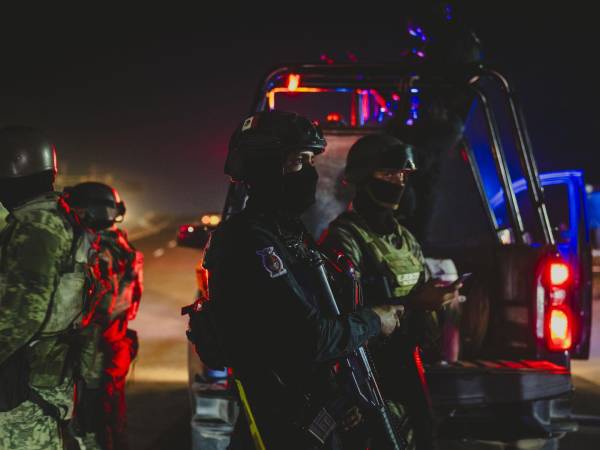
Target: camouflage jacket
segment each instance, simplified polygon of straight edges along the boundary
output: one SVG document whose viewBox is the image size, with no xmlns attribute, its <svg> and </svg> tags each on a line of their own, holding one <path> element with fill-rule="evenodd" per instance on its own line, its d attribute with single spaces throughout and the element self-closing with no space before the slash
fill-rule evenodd
<svg viewBox="0 0 600 450">
<path fill-rule="evenodd" d="M 128 241 L 126 232 L 115 227 L 109 229 L 100 231 L 100 247 L 102 251 L 109 254 L 110 266 L 108 269 L 116 278 L 116 294 L 114 302 L 109 311 L 112 320 L 124 314 L 128 320 L 132 320 L 136 314 L 143 290 L 143 255 L 135 249 L 132 244 Z"/>
<path fill-rule="evenodd" d="M 119 284 L 119 291 L 122 292 L 127 285 L 134 285 L 134 291 L 131 302 L 140 302 L 143 286 L 142 274 L 143 258 L 141 253 L 137 251 L 129 241 L 125 231 L 115 227 L 100 232 L 101 241 L 101 245 L 106 247 L 114 256 L 113 263 L 113 270 L 118 274 Z"/>
<path fill-rule="evenodd" d="M 61 336 L 48 337 L 36 342 L 36 335 L 49 319 L 53 299 L 61 276 L 70 259 L 74 235 L 73 230 L 66 218 L 56 207 L 52 207 L 59 198 L 57 193 L 46 193 L 15 209 L 6 219 L 6 225 L 0 233 L 0 272 L 2 276 L 0 298 L 0 363 L 26 344 L 30 344 L 26 354 L 30 369 L 30 385 L 49 402 L 59 407 L 65 418 L 70 416 L 72 405 L 72 383 L 66 363 L 70 346 Z"/>
<path fill-rule="evenodd" d="M 126 232 L 114 227 L 106 230 L 101 230 L 98 234 L 100 261 L 97 276 L 102 279 L 107 287 L 106 293 L 96 311 L 96 316 L 93 324 L 84 331 L 84 340 L 82 349 L 81 364 L 82 375 L 89 387 L 97 387 L 107 375 L 107 370 L 111 367 L 112 343 L 123 340 L 127 330 L 127 321 L 132 320 L 137 312 L 143 289 L 142 271 L 143 256 L 128 242 Z"/>
<path fill-rule="evenodd" d="M 388 295 L 399 297 L 410 296 L 411 292 L 428 279 L 429 274 L 421 248 L 415 237 L 405 228 L 397 222 L 395 231 L 387 235 L 380 235 L 371 230 L 365 220 L 354 209 L 343 213 L 332 222 L 321 243 L 327 253 L 334 254 L 341 250 L 359 272 L 362 281 L 364 301 L 367 307 L 383 303 Z M 432 312 L 425 315 L 414 312 L 406 314 L 402 322 L 401 332 L 408 334 L 432 353 L 436 353 L 439 346 L 440 332 L 437 314 Z M 385 277 L 387 287 L 382 286 Z"/>
</svg>

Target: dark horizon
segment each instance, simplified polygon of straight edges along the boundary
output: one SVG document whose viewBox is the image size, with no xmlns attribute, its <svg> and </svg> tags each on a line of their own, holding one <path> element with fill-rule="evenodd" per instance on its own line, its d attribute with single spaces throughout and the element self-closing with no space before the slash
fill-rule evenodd
<svg viewBox="0 0 600 450">
<path fill-rule="evenodd" d="M 27 33 L 20 33 L 18 20 L 1 29 L 3 64 L 0 87 L 0 125 L 27 124 L 44 129 L 57 145 L 61 164 L 71 174 L 92 168 L 113 173 L 119 179 L 144 185 L 144 202 L 158 210 L 190 214 L 221 209 L 227 182 L 222 170 L 229 134 L 250 109 L 257 84 L 266 71 L 281 61 L 317 61 L 322 52 L 337 57 L 350 50 L 360 58 L 388 58 L 396 53 L 398 31 L 392 24 L 347 22 L 341 23 L 281 22 L 262 27 L 240 26 L 215 17 L 211 27 L 189 20 L 182 12 L 179 21 L 167 18 L 141 22 L 112 22 L 85 18 L 55 22 L 52 28 L 38 28 L 30 21 Z M 600 115 L 593 102 L 598 97 L 597 72 L 588 61 L 599 33 L 586 25 L 586 11 L 547 10 L 535 12 L 490 5 L 464 9 L 464 15 L 483 43 L 485 60 L 499 67 L 514 80 L 520 94 L 540 170 L 585 169 L 588 182 L 600 184 L 600 171 L 594 164 L 595 140 L 593 134 Z"/>
</svg>

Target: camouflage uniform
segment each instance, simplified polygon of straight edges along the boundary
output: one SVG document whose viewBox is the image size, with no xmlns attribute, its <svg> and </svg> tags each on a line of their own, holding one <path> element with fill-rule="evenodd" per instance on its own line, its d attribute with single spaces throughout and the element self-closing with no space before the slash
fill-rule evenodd
<svg viewBox="0 0 600 450">
<path fill-rule="evenodd" d="M 343 252 L 352 262 L 360 274 L 366 306 L 372 306 L 384 302 L 386 296 L 399 297 L 408 296 L 415 287 L 429 278 L 421 248 L 412 234 L 399 223 L 395 222 L 395 230 L 390 234 L 383 235 L 373 232 L 358 212 L 351 210 L 340 215 L 330 226 L 323 240 L 323 244 L 329 253 Z M 411 400 L 405 400 L 405 391 L 414 389 L 406 389 L 399 380 L 406 380 L 405 368 L 395 361 L 412 358 L 412 349 L 418 344 L 425 348 L 426 353 L 437 353 L 439 347 L 440 331 L 436 313 L 420 314 L 411 310 L 403 317 L 400 329 L 382 345 L 372 344 L 371 349 L 380 377 L 386 398 L 395 399 L 390 404 L 390 409 L 402 423 L 408 415 L 407 408 Z M 407 439 L 411 444 L 411 449 L 415 444 L 412 429 L 407 429 Z M 383 278 L 388 286 L 383 288 Z"/>
<path fill-rule="evenodd" d="M 1 280 L 0 285 L 0 364 L 26 345 L 26 359 L 29 365 L 29 386 L 33 391 L 55 408 L 60 420 L 70 420 L 73 408 L 73 386 L 72 371 L 67 358 L 72 347 L 61 334 L 39 334 L 68 311 L 61 311 L 63 305 L 55 301 L 61 278 L 71 258 L 74 235 L 72 227 L 57 207 L 58 193 L 49 193 L 40 196 L 17 208 L 6 219 L 6 225 L 1 232 L 0 263 Z M 37 403 L 27 400 L 12 410 L 0 413 L 0 449 L 62 449 L 58 420 L 47 415 Z"/>
<path fill-rule="evenodd" d="M 88 334 L 82 357 L 82 370 L 86 385 L 86 409 L 92 409 L 87 413 L 82 411 L 85 433 L 80 442 L 85 450 L 108 449 L 120 450 L 128 448 L 126 429 L 125 381 L 132 360 L 137 352 L 137 339 L 134 332 L 128 329 L 129 319 L 135 316 L 142 292 L 142 257 L 128 241 L 125 232 L 115 228 L 99 231 L 100 261 L 100 276 L 113 287 L 102 300 L 96 313 L 96 322 Z"/>
</svg>

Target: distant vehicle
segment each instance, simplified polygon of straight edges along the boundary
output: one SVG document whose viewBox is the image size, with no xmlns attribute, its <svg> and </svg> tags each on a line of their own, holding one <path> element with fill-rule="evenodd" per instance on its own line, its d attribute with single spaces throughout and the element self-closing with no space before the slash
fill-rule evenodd
<svg viewBox="0 0 600 450">
<path fill-rule="evenodd" d="M 208 240 L 210 231 L 217 227 L 221 220 L 221 215 L 216 213 L 210 213 L 202 215 L 200 222 L 180 225 L 177 234 L 177 241 L 178 245 L 186 247 L 202 249 L 206 244 Z"/>
<path fill-rule="evenodd" d="M 340 65 L 297 64 L 276 68 L 261 83 L 251 113 L 275 108 L 295 111 L 320 122 L 328 142 L 327 151 L 316 160 L 319 173 L 318 202 L 304 218 L 309 229 L 317 238 L 331 221 L 346 207 L 350 195 L 339 182 L 348 150 L 359 137 L 375 132 L 407 133 L 423 119 L 427 106 L 441 101 L 451 108 L 459 104 L 461 123 L 452 145 L 438 147 L 437 170 L 428 187 L 431 193 L 426 202 L 418 197 L 412 216 L 421 217 L 412 230 L 420 236 L 426 256 L 454 261 L 459 273 L 474 272 L 467 288 L 461 323 L 461 356 L 459 362 L 425 367 L 434 409 L 443 439 L 472 439 L 507 442 L 524 439 L 547 439 L 547 448 L 557 448 L 561 436 L 578 428 L 571 418 L 571 358 L 588 358 L 591 332 L 591 270 L 589 232 L 586 219 L 585 191 L 581 172 L 575 171 L 539 175 L 524 121 L 511 86 L 503 75 L 479 63 L 445 74 L 427 67 L 398 64 L 356 64 Z M 242 210 L 247 196 L 243 185 L 231 184 L 224 208 L 224 220 Z M 192 380 L 204 376 L 202 363 L 191 353 Z M 232 414 L 222 421 L 233 420 L 237 411 L 230 407 Z"/>
</svg>

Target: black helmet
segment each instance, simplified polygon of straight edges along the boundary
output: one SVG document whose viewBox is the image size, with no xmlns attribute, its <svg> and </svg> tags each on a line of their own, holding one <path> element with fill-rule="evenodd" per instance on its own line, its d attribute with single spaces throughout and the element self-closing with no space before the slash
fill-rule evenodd
<svg viewBox="0 0 600 450">
<path fill-rule="evenodd" d="M 416 166 L 413 151 L 413 147 L 392 136 L 384 134 L 374 134 L 365 136 L 357 140 L 348 152 L 345 170 L 345 178 L 348 182 L 359 184 L 367 180 L 375 170 L 382 169 L 398 169 L 410 171 L 416 170 Z"/>
<path fill-rule="evenodd" d="M 107 228 L 116 222 L 122 221 L 126 210 L 124 202 L 120 198 L 118 192 L 112 187 L 102 183 L 96 182 L 84 182 L 72 187 L 65 187 L 64 192 L 67 203 L 73 208 L 80 208 L 86 210 L 82 215 L 85 224 L 96 228 Z"/>
<path fill-rule="evenodd" d="M 247 119 L 236 129 L 230 140 L 228 157 L 225 166 L 225 173 L 229 175 L 236 180 L 247 180 L 256 162 L 267 161 L 281 163 L 284 157 L 291 152 L 304 149 L 311 150 L 316 154 L 322 153 L 326 146 L 326 141 L 320 128 L 308 119 L 295 113 L 279 111 L 258 112 Z"/>
<path fill-rule="evenodd" d="M 39 174 L 45 172 L 52 172 L 52 176 L 55 176 L 57 171 L 57 164 L 55 147 L 41 132 L 33 128 L 24 126 L 12 126 L 0 128 L 0 179 L 10 179 L 26 177 Z"/>
</svg>

